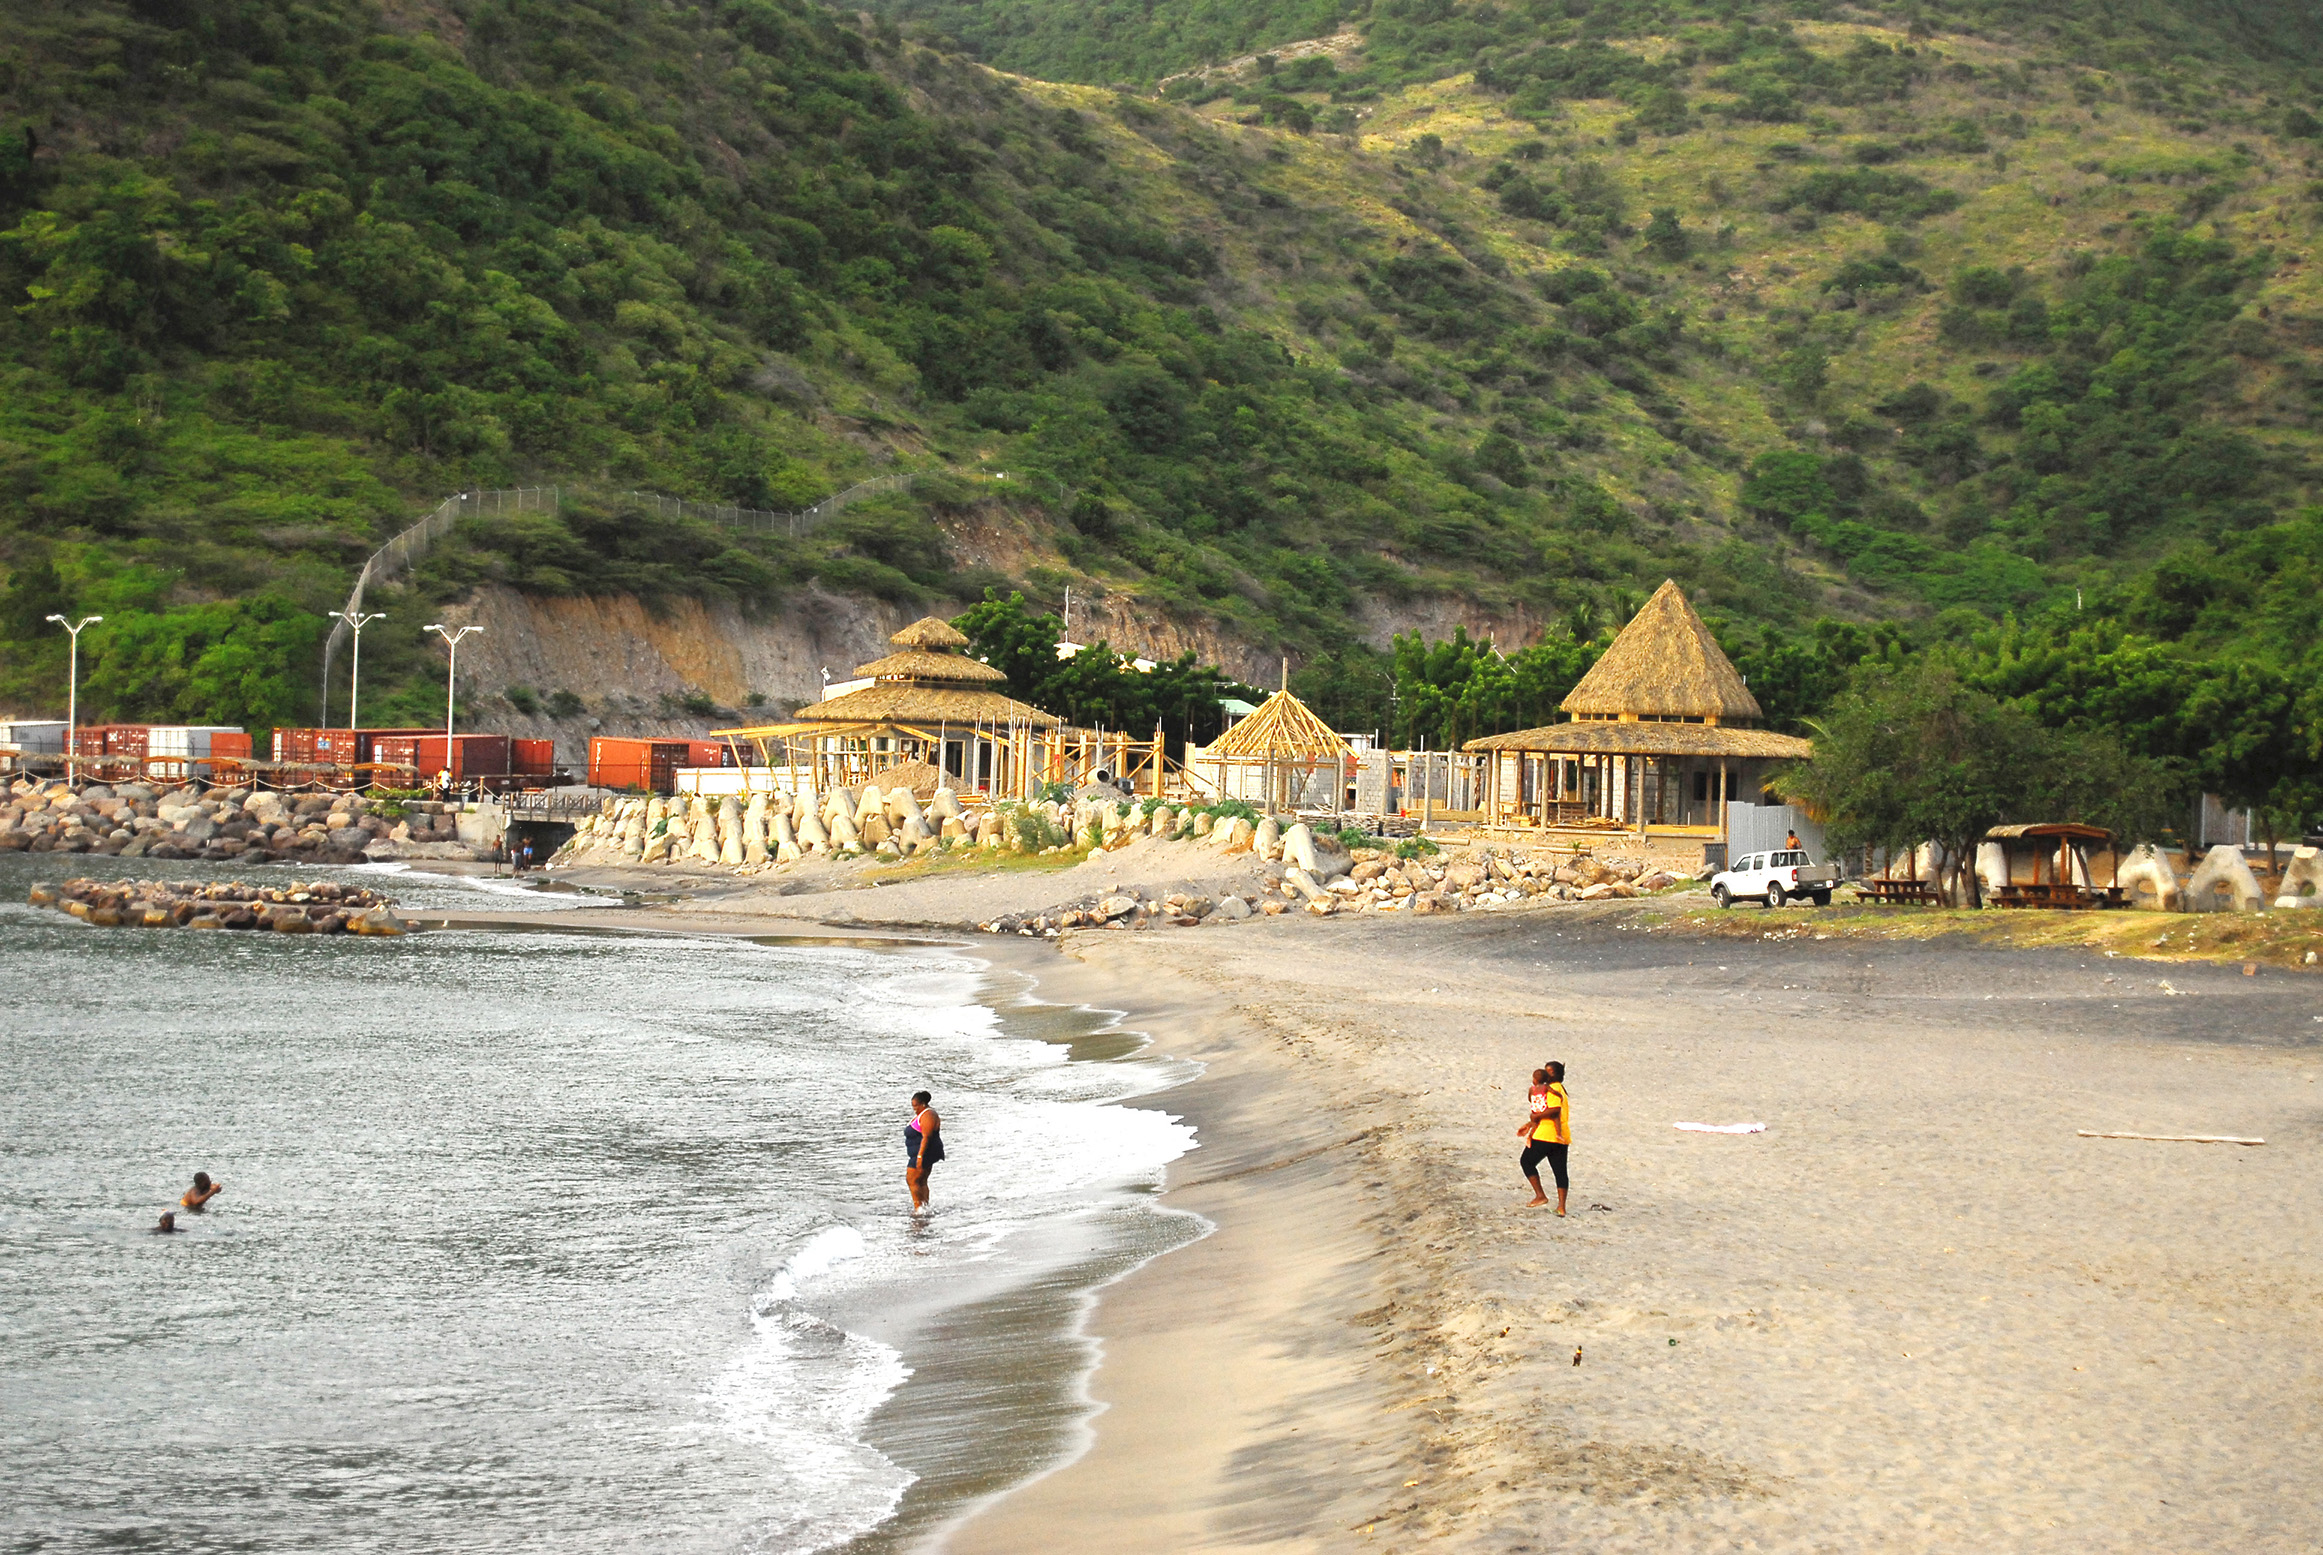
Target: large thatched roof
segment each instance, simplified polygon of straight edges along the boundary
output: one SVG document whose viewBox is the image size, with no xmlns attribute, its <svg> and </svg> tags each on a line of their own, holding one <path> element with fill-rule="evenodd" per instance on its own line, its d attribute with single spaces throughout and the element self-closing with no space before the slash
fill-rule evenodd
<svg viewBox="0 0 2323 1555">
<path fill-rule="evenodd" d="M 1633 721 L 1586 721 L 1560 724 L 1471 740 L 1463 748 L 1469 751 L 1546 753 L 1564 755 L 1686 756 L 1737 759 L 1808 759 L 1812 753 L 1811 741 L 1762 729 L 1718 725 Z"/>
<path fill-rule="evenodd" d="M 1760 719 L 1763 710 L 1674 581 L 1665 581 L 1561 705 L 1570 715 L 1654 715 L 1714 719 L 1724 724 Z"/>
<path fill-rule="evenodd" d="M 896 724 L 1004 727 L 1014 724 L 1042 728 L 1060 727 L 1062 719 L 997 692 L 907 681 L 883 681 L 877 684 L 800 708 L 791 718 L 794 723 L 839 724 Z"/>
<path fill-rule="evenodd" d="M 1007 680 L 1005 672 L 962 653 L 907 649 L 857 667 L 854 673 L 857 678 L 968 684 L 995 684 Z"/>
<path fill-rule="evenodd" d="M 1276 692 L 1255 712 L 1236 723 L 1208 748 L 1206 756 L 1248 759 L 1282 758 L 1325 759 L 1345 758 L 1353 753 L 1345 741 L 1297 698 L 1285 690 Z"/>
</svg>

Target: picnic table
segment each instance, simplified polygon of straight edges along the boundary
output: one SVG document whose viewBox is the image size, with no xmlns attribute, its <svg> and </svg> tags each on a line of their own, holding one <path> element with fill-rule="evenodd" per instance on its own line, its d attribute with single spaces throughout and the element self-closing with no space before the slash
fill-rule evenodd
<svg viewBox="0 0 2323 1555">
<path fill-rule="evenodd" d="M 2124 904 L 2124 893 L 2120 887 L 2090 887 L 2071 882 L 2013 883 L 1994 889 L 1989 895 L 1994 905 L 2003 907 L 2080 909 L 2120 907 Z"/>
<path fill-rule="evenodd" d="M 1917 880 L 1873 878 L 1853 882 L 1859 901 L 1893 905 L 1917 905 L 1944 906 L 1942 895 L 1935 886 Z"/>
</svg>

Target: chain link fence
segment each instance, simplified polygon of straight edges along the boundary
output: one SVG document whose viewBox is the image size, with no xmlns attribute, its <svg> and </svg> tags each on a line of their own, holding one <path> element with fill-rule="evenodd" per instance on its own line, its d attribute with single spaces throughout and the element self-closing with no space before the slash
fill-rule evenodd
<svg viewBox="0 0 2323 1555">
<path fill-rule="evenodd" d="M 367 587 L 384 583 L 407 569 L 466 517 L 528 511 L 559 512 L 565 499 L 582 495 L 583 488 L 548 486 L 486 490 L 455 495 L 381 546 L 368 557 L 355 582 L 343 613 L 349 618 L 360 614 Z M 619 498 L 665 518 L 691 519 L 768 534 L 806 535 L 846 508 L 866 498 L 910 489 L 917 476 L 898 473 L 869 478 L 799 511 L 758 510 L 728 505 L 703 503 L 632 491 L 619 493 Z M 335 619 L 323 656 L 319 721 L 327 725 L 333 665 L 351 630 L 347 619 Z"/>
</svg>

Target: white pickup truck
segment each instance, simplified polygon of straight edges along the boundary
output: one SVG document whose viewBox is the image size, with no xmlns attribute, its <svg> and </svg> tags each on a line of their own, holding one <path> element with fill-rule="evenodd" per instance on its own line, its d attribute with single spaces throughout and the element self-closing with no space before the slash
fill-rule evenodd
<svg viewBox="0 0 2323 1555">
<path fill-rule="evenodd" d="M 1729 907 L 1736 898 L 1761 898 L 1769 908 L 1779 908 L 1792 899 L 1811 898 L 1816 906 L 1827 906 L 1841 876 L 1837 865 L 1814 865 L 1806 851 L 1785 849 L 1749 855 L 1712 877 L 1711 895 L 1721 908 Z"/>
</svg>

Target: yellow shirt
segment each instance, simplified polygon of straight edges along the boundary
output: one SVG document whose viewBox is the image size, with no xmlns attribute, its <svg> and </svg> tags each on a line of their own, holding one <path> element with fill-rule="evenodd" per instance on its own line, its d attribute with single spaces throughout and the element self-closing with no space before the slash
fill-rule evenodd
<svg viewBox="0 0 2323 1555">
<path fill-rule="evenodd" d="M 1553 1082 L 1548 1086 L 1544 1105 L 1558 1109 L 1555 1117 L 1542 1116 L 1535 1126 L 1531 1136 L 1534 1141 L 1561 1144 L 1570 1144 L 1570 1103 L 1562 1082 Z"/>
</svg>

